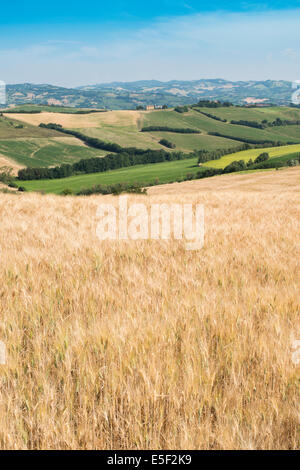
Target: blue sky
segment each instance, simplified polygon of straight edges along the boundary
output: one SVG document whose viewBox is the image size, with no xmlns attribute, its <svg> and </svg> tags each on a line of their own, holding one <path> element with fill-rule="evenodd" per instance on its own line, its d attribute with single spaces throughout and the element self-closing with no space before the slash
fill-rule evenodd
<svg viewBox="0 0 300 470">
<path fill-rule="evenodd" d="M 113 81 L 127 81 L 145 79 L 169 80 L 174 79 L 189 80 L 203 78 L 225 78 L 234 80 L 257 79 L 300 79 L 299 33 L 300 29 L 300 0 L 281 2 L 277 1 L 260 3 L 230 1 L 225 3 L 217 0 L 206 2 L 191 0 L 154 0 L 150 2 L 117 0 L 109 2 L 91 1 L 85 3 L 74 0 L 45 2 L 14 0 L 0 5 L 0 78 L 8 83 L 34 82 L 71 86 Z"/>
</svg>

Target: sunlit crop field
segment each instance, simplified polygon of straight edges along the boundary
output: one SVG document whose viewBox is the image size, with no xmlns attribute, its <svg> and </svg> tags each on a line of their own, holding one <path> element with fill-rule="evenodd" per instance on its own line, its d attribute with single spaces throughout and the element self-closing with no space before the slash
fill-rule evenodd
<svg viewBox="0 0 300 470">
<path fill-rule="evenodd" d="M 228 165 L 234 161 L 242 160 L 247 162 L 251 159 L 254 161 L 260 154 L 265 152 L 269 154 L 270 158 L 272 158 L 287 155 L 293 153 L 300 152 L 300 143 L 295 145 L 291 145 L 275 147 L 263 148 L 256 149 L 251 149 L 226 155 L 218 160 L 211 161 L 204 163 L 204 167 L 205 166 L 216 168 L 224 168 Z"/>
<path fill-rule="evenodd" d="M 0 448 L 5 449 L 294 449 L 299 447 L 299 366 L 292 359 L 292 338 L 300 338 L 299 258 L 300 208 L 300 169 L 293 169 L 238 175 L 224 175 L 216 178 L 150 188 L 148 196 L 129 196 L 129 202 L 197 202 L 205 205 L 206 232 L 204 249 L 189 252 L 182 241 L 99 241 L 96 236 L 97 208 L 100 202 L 118 204 L 118 198 L 109 196 L 65 197 L 27 193 L 12 195 L 0 193 L 0 338 L 7 346 L 7 363 L 0 367 Z"/>
</svg>

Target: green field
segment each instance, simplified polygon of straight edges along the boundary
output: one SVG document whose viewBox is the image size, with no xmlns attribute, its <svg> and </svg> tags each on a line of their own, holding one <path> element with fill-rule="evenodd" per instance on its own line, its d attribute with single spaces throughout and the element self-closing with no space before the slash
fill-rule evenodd
<svg viewBox="0 0 300 470">
<path fill-rule="evenodd" d="M 66 189 L 70 189 L 75 192 L 85 188 L 91 187 L 97 184 L 111 184 L 123 182 L 129 183 L 140 182 L 138 183 L 150 184 L 158 180 L 161 184 L 184 178 L 188 174 L 194 174 L 199 171 L 198 158 L 190 158 L 190 159 L 146 165 L 139 165 L 106 172 L 73 176 L 67 178 L 52 180 L 21 181 L 20 185 L 31 191 L 41 191 L 55 193 L 60 193 Z M 272 158 L 286 155 L 293 159 L 293 153 L 300 152 L 300 145 L 296 145 L 261 149 L 253 149 L 232 154 L 225 156 L 218 160 L 211 161 L 204 164 L 205 167 L 223 168 L 235 160 L 242 160 L 247 161 L 251 158 L 254 160 L 258 155 L 265 151 L 269 153 Z"/>
<path fill-rule="evenodd" d="M 165 138 L 176 145 L 174 151 L 179 150 L 187 153 L 191 152 L 195 150 L 204 149 L 210 151 L 218 149 L 225 149 L 237 147 L 241 144 L 234 140 L 226 139 L 221 137 L 206 135 L 208 134 L 183 134 L 163 132 L 153 132 L 158 140 Z"/>
<path fill-rule="evenodd" d="M 26 137 L 39 138 L 48 137 L 52 137 L 61 136 L 61 134 L 54 130 L 47 129 L 43 129 L 17 120 L 13 118 L 8 118 L 0 115 L 0 139 L 16 139 Z"/>
<path fill-rule="evenodd" d="M 199 149 L 213 150 L 223 148 L 231 148 L 236 147 L 241 144 L 234 140 L 226 139 L 221 137 L 211 136 L 204 134 L 184 134 L 165 132 L 138 132 L 136 128 L 130 127 L 119 127 L 117 132 L 113 126 L 104 126 L 100 128 L 85 128 L 75 129 L 91 137 L 95 137 L 108 142 L 114 142 L 125 147 L 149 148 L 154 150 L 164 149 L 170 151 L 182 151 L 186 153 Z M 159 143 L 159 141 L 164 138 L 175 144 L 176 148 L 172 150 L 168 149 Z"/>
<path fill-rule="evenodd" d="M 239 139 L 252 139 L 272 141 L 281 141 L 284 143 L 300 143 L 300 126 L 290 126 L 294 128 L 289 131 L 288 126 L 263 130 L 220 122 L 205 116 L 193 110 L 183 114 L 178 113 L 173 110 L 163 110 L 149 113 L 142 113 L 140 119 L 137 124 L 130 122 L 116 125 L 103 122 L 97 127 L 77 127 L 77 130 L 89 136 L 94 137 L 110 142 L 115 142 L 123 146 L 135 146 L 139 148 L 144 148 L 159 149 L 164 148 L 159 143 L 160 139 L 165 138 L 176 145 L 175 151 L 189 152 L 202 149 L 211 150 L 223 148 L 236 147 L 240 145 Z M 140 132 L 141 127 L 146 126 L 164 126 L 176 128 L 194 128 L 199 130 L 202 134 L 182 134 L 158 131 L 144 132 Z M 232 136 L 235 140 L 228 138 L 208 135 L 209 132 L 218 132 L 225 135 Z M 81 119 L 84 124 L 84 116 Z"/>
<path fill-rule="evenodd" d="M 0 140 L 0 154 L 23 166 L 34 167 L 41 167 L 59 165 L 63 163 L 73 163 L 83 158 L 100 157 L 104 156 L 107 152 L 95 149 L 83 145 L 76 138 L 65 137 L 61 137 L 51 138 L 26 138 L 15 140 Z"/>
<path fill-rule="evenodd" d="M 132 183 L 136 182 L 145 183 L 150 183 L 155 182 L 158 178 L 160 183 L 167 183 L 183 177 L 190 173 L 196 173 L 200 170 L 197 164 L 197 158 L 192 158 L 184 160 L 144 165 L 139 165 L 134 167 L 126 168 L 100 173 L 96 173 L 85 175 L 79 175 L 61 179 L 49 180 L 21 181 L 20 185 L 31 191 L 43 191 L 47 193 L 60 193 L 65 189 L 70 189 L 76 192 L 83 188 L 91 187 L 97 184 L 112 184 L 122 182 Z"/>
<path fill-rule="evenodd" d="M 240 125 L 235 125 L 218 121 L 202 114 L 193 109 L 186 113 L 182 114 L 178 113 L 173 110 L 158 111 L 144 115 L 143 126 L 149 126 L 154 125 L 161 126 L 193 128 L 198 129 L 203 133 L 216 132 L 239 139 L 250 139 L 274 141 L 281 141 L 284 143 L 300 143 L 300 126 L 293 126 L 299 130 L 299 134 L 294 130 L 294 134 L 289 134 L 287 130 L 289 126 L 273 127 L 262 129 L 258 129 Z M 198 108 L 213 115 L 221 114 L 220 109 L 231 113 L 231 119 L 240 119 L 234 115 L 236 109 L 239 113 L 241 109 L 245 114 L 244 119 L 253 120 L 252 113 L 252 108 L 240 108 L 233 107 L 231 108 Z M 274 111 L 274 119 L 283 115 L 278 115 L 277 111 Z M 190 135 L 183 134 L 185 140 L 190 139 Z M 284 117 L 288 120 L 288 115 Z M 248 116 L 248 110 L 250 113 Z"/>
<path fill-rule="evenodd" d="M 25 110 L 40 109 L 45 112 L 37 114 L 18 114 L 0 116 L 0 154 L 24 166 L 50 166 L 96 156 L 102 156 L 108 153 L 80 145 L 76 138 L 73 142 L 53 141 L 54 137 L 64 138 L 64 134 L 51 130 L 38 127 L 40 122 L 56 122 L 67 129 L 75 129 L 91 137 L 95 137 L 107 142 L 116 143 L 124 147 L 134 147 L 146 149 L 167 149 L 158 142 L 164 138 L 175 144 L 177 148 L 169 151 L 181 151 L 186 153 L 203 149 L 210 150 L 235 148 L 241 145 L 243 139 L 300 144 L 300 125 L 284 126 L 259 129 L 217 121 L 198 112 L 194 108 L 182 114 L 170 109 L 150 112 L 136 111 L 124 111 L 94 112 L 90 114 L 76 114 L 77 108 L 66 108 L 51 106 L 35 106 L 26 105 L 18 107 L 20 111 Z M 228 119 L 240 119 L 260 121 L 264 119 L 273 120 L 277 118 L 286 119 L 300 119 L 300 110 L 295 108 L 278 107 L 262 108 L 228 107 L 230 108 L 199 108 L 199 110 Z M 147 126 L 161 126 L 173 128 L 191 128 L 199 130 L 201 134 L 184 134 L 159 131 L 141 132 L 141 128 Z M 227 155 L 226 160 L 213 161 L 212 166 L 220 166 L 232 160 Z M 247 159 L 255 157 L 257 150 L 251 150 L 249 155 L 240 157 Z M 226 137 L 209 135 L 210 132 L 218 132 Z M 275 156 L 273 147 L 270 154 Z M 235 154 L 234 159 L 240 158 Z M 49 139 L 48 143 L 43 139 Z M 19 120 L 13 119 L 18 116 Z"/>
<path fill-rule="evenodd" d="M 266 152 L 270 155 L 271 158 L 282 156 L 290 154 L 294 152 L 300 152 L 300 144 L 296 145 L 292 145 L 279 147 L 275 147 L 260 149 L 252 149 L 231 154 L 225 156 L 218 160 L 215 160 L 204 163 L 203 166 L 217 168 L 224 168 L 228 165 L 234 161 L 245 160 L 243 161 L 247 162 L 251 159 L 254 161 L 256 157 L 260 155 L 261 153 Z"/>
<path fill-rule="evenodd" d="M 234 120 L 241 120 L 256 121 L 261 122 L 264 120 L 273 121 L 277 118 L 284 120 L 300 120 L 300 108 L 281 107 L 277 106 L 271 107 L 256 107 L 252 108 L 248 107 L 235 107 L 205 108 L 196 108 L 200 111 L 225 119 L 229 121 Z"/>
<path fill-rule="evenodd" d="M 136 126 L 130 125 L 117 127 L 112 125 L 102 124 L 101 127 L 97 127 L 79 128 L 75 129 L 84 134 L 107 142 L 113 142 L 118 144 L 124 147 L 135 147 L 145 149 L 149 148 L 155 150 L 165 148 L 157 142 L 161 139 L 157 138 L 159 137 L 152 134 L 139 132 Z"/>
</svg>

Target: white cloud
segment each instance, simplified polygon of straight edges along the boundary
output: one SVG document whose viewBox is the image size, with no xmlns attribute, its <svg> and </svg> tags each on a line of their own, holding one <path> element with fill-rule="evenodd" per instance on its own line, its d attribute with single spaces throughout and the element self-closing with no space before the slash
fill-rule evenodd
<svg viewBox="0 0 300 470">
<path fill-rule="evenodd" d="M 291 59 L 291 60 L 295 60 L 296 59 L 298 55 L 296 51 L 292 48 L 288 48 L 286 49 L 282 51 L 281 50 L 282 55 Z"/>
</svg>

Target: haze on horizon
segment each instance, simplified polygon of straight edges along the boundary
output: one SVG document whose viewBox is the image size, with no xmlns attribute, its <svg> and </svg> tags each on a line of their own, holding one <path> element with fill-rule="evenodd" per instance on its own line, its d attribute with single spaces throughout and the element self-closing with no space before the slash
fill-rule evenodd
<svg viewBox="0 0 300 470">
<path fill-rule="evenodd" d="M 89 2 L 89 8 L 82 12 L 82 3 L 78 1 L 52 2 L 50 9 L 36 1 L 25 2 L 18 0 L 11 4 L 1 5 L 0 30 L 0 79 L 10 84 L 27 82 L 34 83 L 45 83 L 69 87 L 114 81 L 159 80 L 196 80 L 202 78 L 222 78 L 230 80 L 295 80 L 300 78 L 299 51 L 297 47 L 300 24 L 300 0 L 293 0 L 284 3 L 267 1 L 263 4 L 231 1 L 224 4 L 218 0 L 208 4 L 194 0 L 153 0 L 151 5 L 142 5 L 136 0 L 129 2 L 118 0 L 110 5 L 101 5 L 94 1 Z"/>
</svg>

